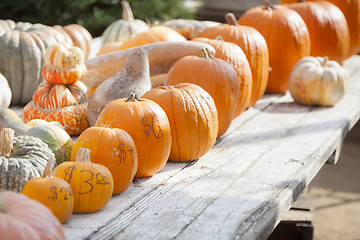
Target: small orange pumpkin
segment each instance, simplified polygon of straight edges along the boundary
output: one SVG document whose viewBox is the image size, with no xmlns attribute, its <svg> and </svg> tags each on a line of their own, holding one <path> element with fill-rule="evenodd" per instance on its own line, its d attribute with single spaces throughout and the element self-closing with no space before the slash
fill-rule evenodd
<svg viewBox="0 0 360 240">
<path fill-rule="evenodd" d="M 49 46 L 46 50 L 44 58 L 44 65 L 42 70 L 42 74 L 44 78 L 48 83 L 53 84 L 72 84 L 79 80 L 84 76 L 86 69 L 84 62 L 84 56 L 83 52 L 80 48 L 76 47 L 71 47 L 69 48 L 63 44 L 57 42 L 56 44 Z"/>
<path fill-rule="evenodd" d="M 100 164 L 92 163 L 90 160 L 90 150 L 85 148 L 80 148 L 77 154 L 75 162 L 64 162 L 56 167 L 53 172 L 53 175 L 62 179 L 68 182 L 72 188 L 75 201 L 73 213 L 88 213 L 95 212 L 106 206 L 112 196 L 113 188 L 113 179 L 110 171 L 104 166 Z"/>
<path fill-rule="evenodd" d="M 148 30 L 137 34 L 128 39 L 129 40 L 124 41 L 120 47 L 120 50 L 122 50 L 151 43 L 166 41 L 186 41 L 187 39 L 182 35 L 175 30 L 169 27 L 161 25 L 157 25 L 153 26 Z"/>
<path fill-rule="evenodd" d="M 39 201 L 50 209 L 54 215 L 58 218 L 61 223 L 64 223 L 71 215 L 73 211 L 74 205 L 74 199 L 71 187 L 67 182 L 62 179 L 52 176 L 52 170 L 55 162 L 55 158 L 50 158 L 44 170 L 43 176 L 30 179 L 24 186 L 22 190 L 22 193 L 32 199 Z"/>
<path fill-rule="evenodd" d="M 138 164 L 138 157 L 136 147 L 133 140 L 129 134 L 123 130 L 118 128 L 102 127 L 95 127 L 95 126 L 87 129 L 79 135 L 74 144 L 71 156 L 71 161 L 76 161 L 76 154 L 80 148 L 88 148 L 91 152 L 91 160 L 92 162 L 101 164 L 107 167 L 112 174 L 114 184 L 113 195 L 118 194 L 126 190 L 130 185 L 136 173 Z"/>
<path fill-rule="evenodd" d="M 174 86 L 160 86 L 152 89 L 142 96 L 157 103 L 163 108 L 167 115 L 170 122 L 172 141 L 172 145 L 169 159 L 170 161 L 179 162 L 194 160 L 202 156 L 209 151 L 216 141 L 218 130 L 218 119 L 216 107 L 213 99 L 206 91 L 197 85 L 188 83 L 181 83 Z"/>
<path fill-rule="evenodd" d="M 216 58 L 206 49 L 201 49 L 202 53 L 200 57 L 196 56 L 187 56 L 180 59 L 173 65 L 168 74 L 168 78 L 165 85 L 175 85 L 179 83 L 191 83 L 199 85 L 211 95 L 215 103 L 217 109 L 219 125 L 218 133 L 218 137 L 222 136 L 228 129 L 232 121 L 238 103 L 239 87 L 238 75 L 233 66 L 221 59 Z"/>
<path fill-rule="evenodd" d="M 170 153 L 172 140 L 171 135 L 170 124 L 166 114 L 162 108 L 156 103 L 150 100 L 136 97 L 135 94 L 131 94 L 129 98 L 123 98 L 115 100 L 107 104 L 101 112 L 96 122 L 95 126 L 109 126 L 113 128 L 119 128 L 124 130 L 130 134 L 136 145 L 138 156 L 138 168 L 135 177 L 138 178 L 151 176 L 164 167 L 168 159 Z"/>
</svg>

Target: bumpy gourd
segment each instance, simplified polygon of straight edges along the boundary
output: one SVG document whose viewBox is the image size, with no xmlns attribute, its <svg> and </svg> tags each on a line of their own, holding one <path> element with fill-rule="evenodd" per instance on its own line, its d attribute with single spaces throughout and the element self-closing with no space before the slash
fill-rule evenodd
<svg viewBox="0 0 360 240">
<path fill-rule="evenodd" d="M 48 160 L 55 157 L 53 153 L 46 144 L 36 137 L 26 136 L 21 136 L 15 137 L 13 129 L 3 128 L 0 132 L 0 190 L 11 190 L 19 192 L 21 191 L 25 183 L 32 178 L 41 176 L 42 175 Z"/>
</svg>

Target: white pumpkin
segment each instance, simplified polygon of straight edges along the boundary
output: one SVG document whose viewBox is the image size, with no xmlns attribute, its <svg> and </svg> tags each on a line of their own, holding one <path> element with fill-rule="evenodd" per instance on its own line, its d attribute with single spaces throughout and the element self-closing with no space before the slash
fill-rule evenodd
<svg viewBox="0 0 360 240">
<path fill-rule="evenodd" d="M 12 93 L 7 80 L 0 72 L 0 107 L 5 108 L 6 108 L 10 105 L 12 96 Z"/>
<path fill-rule="evenodd" d="M 290 75 L 289 82 L 289 91 L 295 102 L 307 105 L 333 106 L 342 99 L 345 94 L 349 77 L 345 69 L 335 61 L 330 60 L 326 57 L 312 57 L 308 56 L 301 59 L 295 64 Z"/>
</svg>

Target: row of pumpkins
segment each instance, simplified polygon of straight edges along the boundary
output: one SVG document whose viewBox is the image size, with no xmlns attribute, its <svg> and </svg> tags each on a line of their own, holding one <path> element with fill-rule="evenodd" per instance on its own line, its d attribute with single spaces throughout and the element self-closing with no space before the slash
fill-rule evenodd
<svg viewBox="0 0 360 240">
<path fill-rule="evenodd" d="M 0 94 L 6 99 L 13 92 L 12 104 L 26 104 L 22 112 L 22 119 L 8 107 L 11 101 L 4 101 L 6 106 L 0 109 L 1 144 L 0 149 L 0 189 L 18 191 L 45 204 L 58 219 L 46 220 L 65 222 L 73 212 L 80 213 L 97 211 L 105 206 L 113 195 L 121 193 L 129 187 L 133 179 L 152 176 L 164 167 L 167 161 L 181 162 L 195 160 L 207 153 L 218 138 L 225 134 L 233 119 L 258 101 L 265 92 L 285 93 L 288 89 L 295 101 L 303 104 L 332 106 L 343 98 L 346 89 L 347 73 L 339 64 L 360 49 L 359 36 L 350 28 L 354 26 L 335 5 L 328 2 L 306 2 L 287 5 L 272 5 L 265 1 L 265 5 L 250 9 L 237 21 L 231 13 L 226 15 L 226 25 L 210 21 L 172 20 L 150 27 L 141 21 L 133 18 L 127 2 L 123 2 L 123 19 L 116 21 L 106 29 L 102 37 L 103 44 L 98 56 L 87 59 L 89 49 L 60 39 L 37 51 L 43 53 L 40 59 L 30 61 L 31 50 L 21 52 L 17 48 L 21 43 L 12 41 L 13 34 L 22 35 L 21 31 L 9 30 L 2 34 L 0 22 L 0 48 L 10 52 L 0 57 L 0 70 L 5 76 L 0 79 L 5 80 L 0 91 L 9 90 L 7 94 Z M 18 41 L 33 41 L 32 47 L 44 47 L 35 28 L 21 37 L 17 37 Z M 0 213 L 12 213 L 6 206 L 11 207 L 10 199 L 14 192 L 0 192 Z M 21 63 L 16 61 L 37 63 L 20 71 Z M 356 4 L 360 16 L 360 1 L 346 1 L 348 5 Z M 27 70 L 39 70 L 36 77 L 27 75 Z M 63 230 L 54 224 L 48 234 Z M 57 232 L 57 238 L 62 239 L 65 234 Z M 70 135 L 78 136 L 74 143 Z M 6 42 L 14 44 L 5 47 Z M 20 235 L 11 239 L 21 239 Z"/>
</svg>

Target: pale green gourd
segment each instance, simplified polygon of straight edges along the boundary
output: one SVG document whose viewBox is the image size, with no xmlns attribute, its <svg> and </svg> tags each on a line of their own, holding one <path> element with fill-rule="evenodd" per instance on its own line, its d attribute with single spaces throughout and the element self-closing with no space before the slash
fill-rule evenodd
<svg viewBox="0 0 360 240">
<path fill-rule="evenodd" d="M 122 12 L 122 19 L 117 20 L 110 24 L 105 30 L 102 35 L 102 44 L 110 42 L 123 42 L 128 39 L 135 34 L 143 32 L 149 29 L 148 25 L 143 21 L 138 19 L 134 19 L 129 3 L 126 1 L 121 1 L 123 11 Z"/>
</svg>

